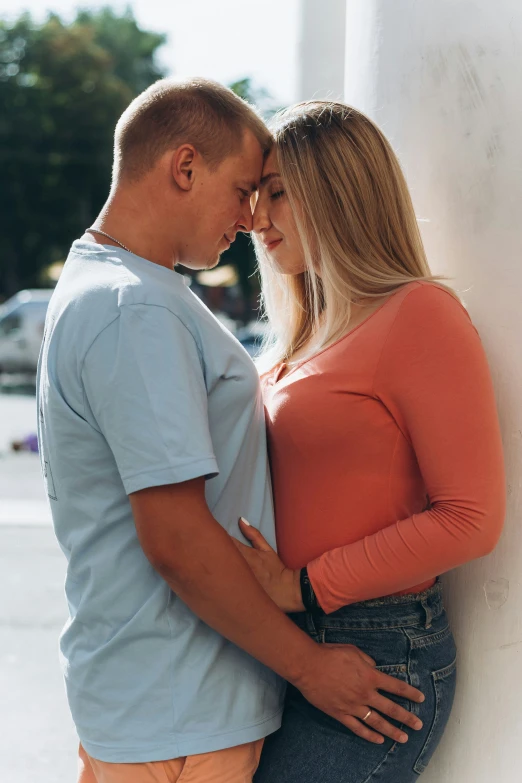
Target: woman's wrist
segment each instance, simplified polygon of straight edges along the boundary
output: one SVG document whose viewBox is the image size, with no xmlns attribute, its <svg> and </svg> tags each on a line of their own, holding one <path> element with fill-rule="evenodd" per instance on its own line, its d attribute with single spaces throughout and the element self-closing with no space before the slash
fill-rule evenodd
<svg viewBox="0 0 522 783">
<path fill-rule="evenodd" d="M 307 566 L 301 568 L 299 572 L 299 580 L 301 596 L 301 601 L 306 611 L 313 611 L 320 608 L 314 589 L 309 576 Z"/>
</svg>

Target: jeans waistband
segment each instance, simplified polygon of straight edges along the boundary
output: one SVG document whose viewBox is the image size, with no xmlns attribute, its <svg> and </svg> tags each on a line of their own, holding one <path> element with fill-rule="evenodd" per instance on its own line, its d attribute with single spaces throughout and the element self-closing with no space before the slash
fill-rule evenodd
<svg viewBox="0 0 522 783">
<path fill-rule="evenodd" d="M 432 587 L 421 593 L 393 596 L 370 600 L 345 606 L 330 614 L 325 614 L 321 609 L 307 614 L 307 625 L 312 625 L 318 630 L 322 628 L 386 628 L 416 626 L 428 628 L 444 611 L 441 581 L 437 581 Z"/>
</svg>

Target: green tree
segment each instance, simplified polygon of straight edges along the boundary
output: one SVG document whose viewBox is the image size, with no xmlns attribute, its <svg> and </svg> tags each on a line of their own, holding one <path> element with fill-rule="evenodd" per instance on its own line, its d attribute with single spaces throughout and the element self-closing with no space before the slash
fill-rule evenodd
<svg viewBox="0 0 522 783">
<path fill-rule="evenodd" d="M 37 284 L 40 268 L 64 257 L 71 242 L 94 218 L 105 201 L 110 184 L 114 127 L 123 110 L 136 95 L 163 75 L 154 62 L 155 51 L 165 42 L 165 36 L 140 30 L 130 10 L 119 16 L 106 8 L 96 12 L 82 11 L 71 24 L 65 24 L 54 14 L 44 24 L 35 25 L 29 15 L 23 15 L 13 25 L 0 21 L 0 167 L 3 175 L 0 193 L 0 294 L 7 295 L 24 286 Z"/>
</svg>

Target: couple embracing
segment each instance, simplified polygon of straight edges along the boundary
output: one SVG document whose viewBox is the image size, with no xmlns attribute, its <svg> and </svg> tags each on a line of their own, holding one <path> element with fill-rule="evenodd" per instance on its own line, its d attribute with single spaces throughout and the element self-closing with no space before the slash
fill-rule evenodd
<svg viewBox="0 0 522 783">
<path fill-rule="evenodd" d="M 493 549 L 504 519 L 503 456 L 491 380 L 481 341 L 458 297 L 430 273 L 403 173 L 386 138 L 367 117 L 340 102 L 302 102 L 275 117 L 269 130 L 252 108 L 217 83 L 194 79 L 158 81 L 130 105 L 117 124 L 112 191 L 98 219 L 73 246 L 50 304 L 40 360 L 38 390 L 40 449 L 56 534 L 68 561 L 66 592 L 70 616 L 60 640 L 69 705 L 80 737 L 79 783 L 410 783 L 424 770 L 444 731 L 451 709 L 456 679 L 455 645 L 445 612 L 438 575 Z M 271 337 L 256 369 L 244 350 L 188 288 L 175 265 L 197 270 L 214 267 L 239 230 L 254 234 Z"/>
</svg>

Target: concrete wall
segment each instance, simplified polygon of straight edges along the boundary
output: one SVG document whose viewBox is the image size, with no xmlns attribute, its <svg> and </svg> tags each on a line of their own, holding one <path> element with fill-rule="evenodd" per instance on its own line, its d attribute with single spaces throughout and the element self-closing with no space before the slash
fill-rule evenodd
<svg viewBox="0 0 522 783">
<path fill-rule="evenodd" d="M 342 100 L 344 89 L 345 29 L 346 0 L 301 0 L 299 40 L 298 47 L 298 100 L 319 99 L 329 98 Z"/>
<path fill-rule="evenodd" d="M 507 463 L 508 513 L 505 532 L 498 548 L 491 556 L 461 568 L 446 577 L 448 607 L 460 650 L 460 676 L 455 707 L 445 738 L 423 778 L 424 783 L 514 783 L 522 780 L 520 749 L 522 731 L 522 467 L 522 2 L 513 0 L 348 0 L 345 87 L 346 101 L 366 110 L 383 128 L 399 153 L 409 182 L 433 269 L 452 276 L 481 334 L 489 359 L 496 389 Z"/>
</svg>

